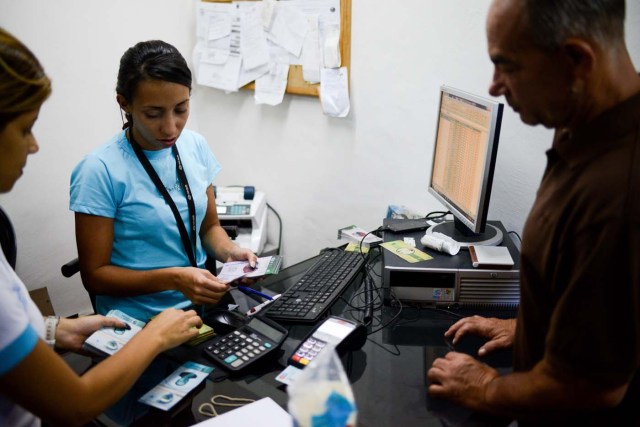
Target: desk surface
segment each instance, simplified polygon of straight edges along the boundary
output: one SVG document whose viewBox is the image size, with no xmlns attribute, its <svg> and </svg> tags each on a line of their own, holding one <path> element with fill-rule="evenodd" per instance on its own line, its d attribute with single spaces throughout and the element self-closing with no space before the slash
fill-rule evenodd
<svg viewBox="0 0 640 427">
<path fill-rule="evenodd" d="M 410 307 L 396 303 L 384 306 L 378 296 L 369 336 L 363 348 L 342 358 L 352 386 L 358 409 L 358 426 L 387 426 L 410 425 L 432 426 L 453 425 L 491 425 L 491 421 L 446 402 L 429 399 L 426 389 L 425 370 L 435 358 L 443 356 L 448 350 L 442 333 L 461 316 L 475 313 L 455 313 L 429 308 Z M 198 413 L 198 407 L 216 394 L 257 399 L 267 396 L 286 409 L 288 399 L 285 386 L 274 379 L 286 365 L 286 360 L 313 327 L 308 325 L 285 325 L 289 330 L 289 335 L 278 355 L 245 375 L 238 377 L 228 377 L 226 372 L 204 356 L 202 350 L 204 343 L 196 347 L 181 346 L 158 357 L 124 398 L 98 418 L 99 422 L 109 426 L 137 425 L 155 425 L 188 426 L 209 418 Z M 208 379 L 168 413 L 137 403 L 138 398 L 166 377 L 185 361 L 190 361 L 216 367 Z M 281 271 L 278 275 L 262 281 L 260 285 L 265 292 L 279 293 L 293 284 L 316 259 L 312 258 Z M 506 352 L 487 357 L 486 362 L 502 371 L 509 371 L 511 364 L 511 354 Z M 341 302 L 333 307 L 330 314 L 351 318 L 361 316 L 354 308 Z M 474 355 L 482 341 L 470 336 L 464 340 L 456 350 Z M 355 306 L 363 306 L 357 291 L 361 284 L 359 278 L 344 296 Z M 78 372 L 88 366 L 87 358 L 69 354 L 65 358 Z M 378 289 L 380 284 L 381 261 L 377 256 L 372 272 Z M 256 304 L 240 293 L 234 296 L 241 307 Z M 514 314 L 503 311 L 479 314 L 509 317 Z"/>
</svg>

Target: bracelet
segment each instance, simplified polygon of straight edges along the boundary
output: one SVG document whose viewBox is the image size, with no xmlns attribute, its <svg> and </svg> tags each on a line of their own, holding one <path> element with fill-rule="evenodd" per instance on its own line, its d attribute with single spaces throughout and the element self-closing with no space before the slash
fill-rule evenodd
<svg viewBox="0 0 640 427">
<path fill-rule="evenodd" d="M 45 319 L 45 341 L 49 347 L 54 348 L 56 342 L 55 337 L 56 329 L 58 325 L 60 318 L 59 316 L 47 316 Z"/>
</svg>

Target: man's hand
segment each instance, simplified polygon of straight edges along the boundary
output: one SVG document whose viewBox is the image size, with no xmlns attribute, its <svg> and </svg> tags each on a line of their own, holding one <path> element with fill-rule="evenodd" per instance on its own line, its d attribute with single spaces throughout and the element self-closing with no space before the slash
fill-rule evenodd
<svg viewBox="0 0 640 427">
<path fill-rule="evenodd" d="M 515 319 L 486 318 L 478 316 L 472 316 L 461 319 L 449 328 L 445 333 L 445 337 L 451 339 L 454 346 L 464 335 L 473 334 L 489 339 L 478 351 L 478 356 L 484 356 L 497 350 L 510 348 L 513 344 L 515 335 L 516 321 Z"/>
<path fill-rule="evenodd" d="M 469 355 L 453 352 L 449 352 L 445 357 L 436 359 L 427 373 L 427 377 L 430 383 L 428 390 L 429 394 L 434 397 L 447 399 L 473 410 L 482 410 L 485 404 L 485 396 L 487 385 L 494 379 L 499 376 L 497 371 L 485 364 L 479 362 Z"/>
</svg>

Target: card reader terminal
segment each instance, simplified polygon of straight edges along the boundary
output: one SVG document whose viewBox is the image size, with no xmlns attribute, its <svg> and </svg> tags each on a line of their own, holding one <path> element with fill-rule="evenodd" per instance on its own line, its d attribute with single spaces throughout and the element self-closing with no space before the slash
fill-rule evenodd
<svg viewBox="0 0 640 427">
<path fill-rule="evenodd" d="M 289 360 L 288 364 L 303 368 L 307 365 L 323 351 L 327 351 L 327 349 L 335 348 L 338 354 L 341 355 L 346 351 L 352 351 L 359 350 L 366 340 L 367 332 L 365 326 L 358 322 L 353 321 L 335 316 L 330 316 L 316 327 L 299 346 Z"/>
</svg>

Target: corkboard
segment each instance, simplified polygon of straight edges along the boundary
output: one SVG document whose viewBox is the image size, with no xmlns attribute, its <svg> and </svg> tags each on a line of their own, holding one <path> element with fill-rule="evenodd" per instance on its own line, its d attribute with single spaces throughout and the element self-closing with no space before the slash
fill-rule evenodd
<svg viewBox="0 0 640 427">
<path fill-rule="evenodd" d="M 347 68 L 348 75 L 350 79 L 351 29 L 351 8 L 352 0 L 340 0 L 341 23 L 340 26 L 340 44 L 341 66 Z M 311 84 L 303 80 L 302 65 L 291 65 L 289 72 L 286 93 L 319 97 L 319 93 L 320 83 Z M 222 3 L 230 3 L 234 0 L 201 0 L 205 2 Z M 253 90 L 256 84 L 252 82 L 242 88 Z M 258 1 L 256 0 L 235 0 L 238 1 Z"/>
</svg>

